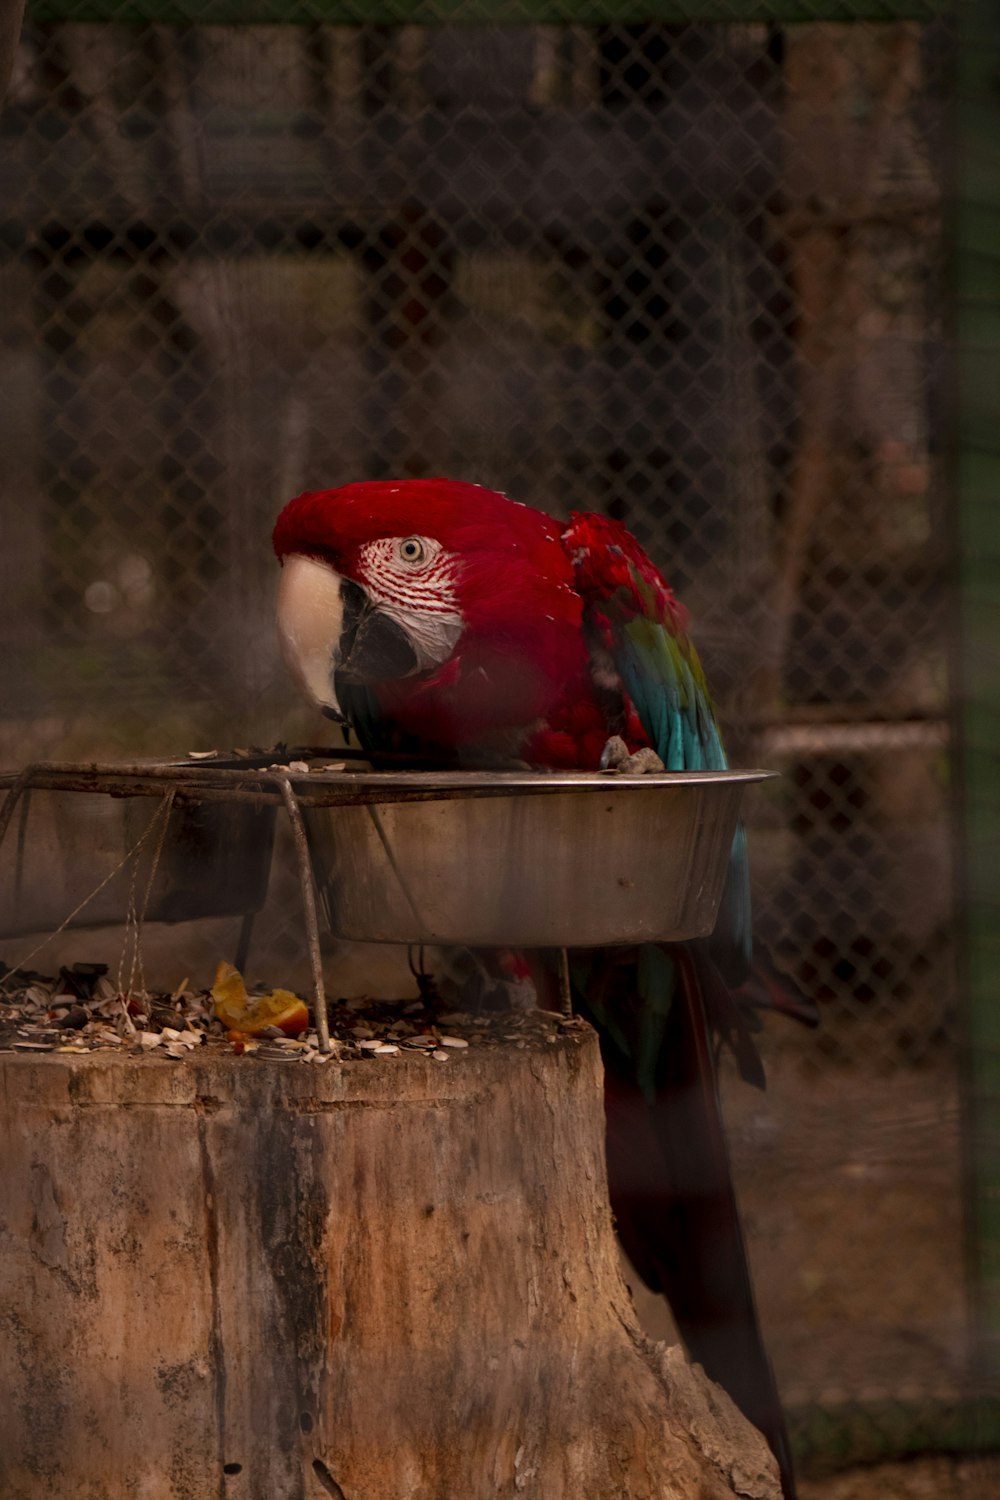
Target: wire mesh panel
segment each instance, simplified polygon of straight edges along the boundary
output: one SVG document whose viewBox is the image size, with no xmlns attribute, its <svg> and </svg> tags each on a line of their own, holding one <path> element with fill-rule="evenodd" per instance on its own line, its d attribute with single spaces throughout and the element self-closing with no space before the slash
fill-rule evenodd
<svg viewBox="0 0 1000 1500">
<path fill-rule="evenodd" d="M 305 11 L 297 25 L 90 24 L 29 18 L 0 127 L 0 442 L 4 539 L 0 740 L 6 762 L 44 754 L 146 752 L 317 739 L 275 660 L 269 525 L 296 492 L 368 477 L 448 474 L 481 482 L 559 514 L 592 507 L 624 520 L 688 603 L 737 762 L 771 764 L 785 775 L 750 806 L 759 932 L 782 970 L 825 1009 L 821 1033 L 793 1046 L 836 1093 L 837 1068 L 883 1069 L 876 1095 L 907 1065 L 920 1065 L 927 1099 L 949 1103 L 953 1014 L 943 587 L 946 500 L 940 470 L 942 91 L 950 37 L 941 21 L 782 25 L 749 21 L 526 24 L 365 22 L 362 3 L 332 24 Z M 949 1304 L 931 1333 L 899 1318 L 930 1349 L 928 1386 L 953 1388 L 960 1310 Z M 955 1136 L 944 1127 L 927 1160 L 954 1164 Z M 825 1395 L 820 1371 L 794 1386 L 803 1401 Z M 780 1374 L 802 1355 L 801 1324 Z M 741 1139 L 752 1157 L 753 1112 Z M 893 1396 L 883 1369 L 873 1389 Z"/>
<path fill-rule="evenodd" d="M 558 512 L 593 507 L 621 517 L 651 549 L 692 611 L 737 757 L 772 760 L 788 773 L 776 809 L 762 810 L 760 922 L 805 986 L 864 1017 L 883 988 L 901 1005 L 942 961 L 949 918 L 940 727 L 945 696 L 941 602 L 943 506 L 934 442 L 940 338 L 940 29 L 934 26 L 203 26 L 29 25 L 3 120 L 4 358 L 6 741 L 19 752 L 270 740 L 294 723 L 272 642 L 269 522 L 291 493 L 369 475 L 462 474 Z M 949 987 L 934 980 L 939 1009 L 921 1022 L 925 1042 L 949 1024 Z"/>
</svg>

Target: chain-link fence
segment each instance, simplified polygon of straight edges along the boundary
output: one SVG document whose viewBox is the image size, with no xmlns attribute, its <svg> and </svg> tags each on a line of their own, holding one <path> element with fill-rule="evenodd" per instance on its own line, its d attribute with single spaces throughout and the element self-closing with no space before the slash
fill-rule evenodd
<svg viewBox="0 0 1000 1500">
<path fill-rule="evenodd" d="M 766 1034 L 814 1102 L 820 1098 L 909 1142 L 903 1163 L 859 1140 L 850 1178 L 834 1132 L 784 1185 L 785 1220 L 755 1194 L 768 1129 L 797 1130 L 782 1105 L 733 1107 L 761 1265 L 789 1263 L 767 1305 L 782 1380 L 800 1402 L 953 1398 L 960 1378 L 962 1312 L 953 1278 L 958 1232 L 944 591 L 946 501 L 941 472 L 943 101 L 950 32 L 936 19 L 885 24 L 476 24 L 361 24 L 349 24 L 246 25 L 78 24 L 28 18 L 0 130 L 0 402 L 3 760 L 316 740 L 318 729 L 287 687 L 273 647 L 270 524 L 286 497 L 362 477 L 443 473 L 482 482 L 557 513 L 594 507 L 623 519 L 655 556 L 689 607 L 737 761 L 784 772 L 750 807 L 759 932 L 786 973 L 824 1008 L 817 1035 Z M 801 1248 L 852 1212 L 857 1258 L 873 1239 L 938 1236 L 920 1291 L 879 1315 L 858 1308 L 826 1308 L 835 1278 Z M 813 1328 L 839 1319 L 843 1343 L 866 1322 L 869 1357 L 810 1366 Z M 793 1223 L 795 1194 L 819 1174 L 825 1194 Z M 915 1340 L 924 1352 L 899 1390 L 900 1362 Z"/>
</svg>

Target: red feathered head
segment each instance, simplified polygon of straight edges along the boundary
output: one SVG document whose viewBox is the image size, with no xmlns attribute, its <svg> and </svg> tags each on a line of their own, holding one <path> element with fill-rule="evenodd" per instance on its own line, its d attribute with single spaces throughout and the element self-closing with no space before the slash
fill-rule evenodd
<svg viewBox="0 0 1000 1500">
<path fill-rule="evenodd" d="M 572 566 L 560 542 L 561 526 L 550 517 L 486 488 L 446 479 L 364 482 L 298 496 L 283 509 L 274 530 L 274 548 L 283 566 L 278 605 L 279 634 L 289 666 L 309 696 L 332 717 L 340 714 L 337 683 L 443 682 L 441 672 L 455 676 L 462 661 L 466 677 L 488 649 L 492 665 L 495 699 L 499 693 L 496 659 L 501 655 L 523 663 L 526 708 L 532 708 L 531 663 L 544 662 L 546 673 L 563 671 L 570 633 L 577 653 L 582 604 L 573 588 Z"/>
</svg>

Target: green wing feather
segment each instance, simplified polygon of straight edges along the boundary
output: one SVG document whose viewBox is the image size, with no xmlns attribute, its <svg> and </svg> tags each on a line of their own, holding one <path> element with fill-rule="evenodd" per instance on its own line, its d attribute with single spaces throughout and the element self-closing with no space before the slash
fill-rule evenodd
<svg viewBox="0 0 1000 1500">
<path fill-rule="evenodd" d="M 562 541 L 573 561 L 576 585 L 583 599 L 592 636 L 610 659 L 648 737 L 668 771 L 724 770 L 728 764 L 715 711 L 699 657 L 686 632 L 686 615 L 667 584 L 636 540 L 617 522 L 599 515 L 575 514 Z M 734 838 L 728 876 L 711 953 L 725 979 L 739 985 L 749 972 L 751 957 L 751 925 L 749 879 L 745 831 L 741 824 Z"/>
<path fill-rule="evenodd" d="M 725 769 L 727 762 L 700 661 L 687 638 L 674 632 L 670 621 L 638 615 L 621 623 L 616 664 L 625 687 L 654 746 L 669 771 Z"/>
</svg>

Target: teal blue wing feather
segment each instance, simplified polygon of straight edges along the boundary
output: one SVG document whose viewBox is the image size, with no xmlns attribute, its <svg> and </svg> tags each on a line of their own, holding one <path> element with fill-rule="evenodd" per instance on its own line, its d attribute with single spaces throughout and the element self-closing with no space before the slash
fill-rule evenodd
<svg viewBox="0 0 1000 1500">
<path fill-rule="evenodd" d="M 727 762 L 716 717 L 697 655 L 685 636 L 678 634 L 670 620 L 637 615 L 621 622 L 612 654 L 624 686 L 653 745 L 669 771 L 726 769 Z"/>
<path fill-rule="evenodd" d="M 609 658 L 645 732 L 668 771 L 724 770 L 728 763 L 713 703 L 697 652 L 686 633 L 686 616 L 667 584 L 638 543 L 622 526 L 604 516 L 574 515 L 563 541 L 574 563 L 576 587 L 583 598 L 594 651 Z M 751 924 L 749 874 L 745 832 L 741 824 L 733 840 L 729 870 L 711 953 L 726 980 L 735 986 L 748 976 L 751 960 Z"/>
<path fill-rule="evenodd" d="M 728 765 L 719 727 L 698 657 L 687 638 L 674 632 L 669 621 L 637 617 L 623 623 L 616 662 L 625 688 L 650 739 L 668 771 L 725 770 Z M 712 945 L 713 956 L 723 976 L 734 985 L 742 983 L 750 971 L 752 942 L 749 868 L 745 828 L 740 823 L 734 836 L 728 870 Z"/>
</svg>

